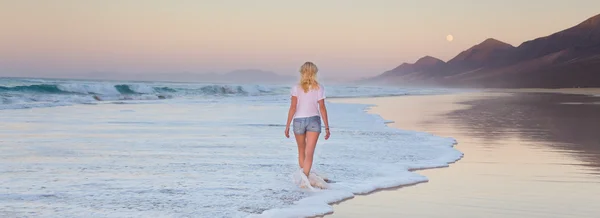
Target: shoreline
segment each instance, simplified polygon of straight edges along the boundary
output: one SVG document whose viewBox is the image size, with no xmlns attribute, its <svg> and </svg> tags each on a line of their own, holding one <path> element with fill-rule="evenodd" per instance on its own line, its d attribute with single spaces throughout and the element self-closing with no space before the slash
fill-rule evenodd
<svg viewBox="0 0 600 218">
<path fill-rule="evenodd" d="M 383 188 L 377 188 L 371 191 L 364 193 L 357 194 L 353 193 L 354 196 L 329 203 L 327 203 L 331 206 L 335 206 L 340 205 L 346 202 L 350 201 L 358 196 L 369 196 L 380 192 L 393 191 L 408 187 L 415 186 L 420 184 L 430 182 L 428 177 L 426 181 L 419 181 L 415 182 L 391 187 Z M 462 153 L 460 157 L 454 161 L 448 162 L 443 166 L 429 167 L 425 167 L 409 168 L 408 171 L 412 173 L 416 173 L 421 176 L 425 176 L 416 172 L 430 170 L 447 168 L 451 165 L 460 161 L 464 157 L 464 153 L 455 147 L 460 143 L 455 139 L 454 140 L 455 142 L 450 147 Z M 391 96 L 363 97 L 336 98 L 331 102 L 338 103 L 349 103 L 345 101 L 359 100 L 363 99 L 384 98 L 399 98 L 411 96 L 411 95 L 391 95 Z M 371 104 L 357 103 L 367 105 L 366 109 L 364 112 L 368 114 L 374 114 L 382 117 L 385 121 L 385 125 L 389 128 L 400 129 L 398 130 L 408 131 L 423 132 L 421 131 L 406 129 L 402 129 L 391 126 L 390 124 L 394 124 L 396 121 L 387 119 L 379 114 L 372 112 L 373 108 L 379 106 L 375 104 Z M 336 213 L 335 211 L 323 214 L 312 216 L 308 216 L 308 218 L 319 218 L 328 217 Z M 429 96 L 452 95 L 459 95 L 456 93 L 441 93 L 443 94 L 423 95 L 412 95 L 412 97 L 421 96 Z M 427 132 L 424 132 L 436 137 L 444 137 Z M 482 91 L 477 93 L 483 93 Z"/>
<path fill-rule="evenodd" d="M 354 196 L 348 198 L 333 202 L 328 204 L 332 206 L 340 205 L 355 198 L 357 196 L 367 196 L 381 192 L 391 191 L 395 191 L 407 187 L 416 186 L 420 184 L 430 182 L 428 177 L 426 181 L 422 181 L 391 187 L 383 188 L 379 188 L 369 192 L 365 193 L 355 194 L 353 193 Z M 331 102 L 340 103 L 348 103 L 348 101 L 352 101 L 364 99 L 368 99 L 391 98 L 410 97 L 409 96 L 415 97 L 420 96 L 432 96 L 455 95 L 459 95 L 463 93 L 442 93 L 444 94 L 420 95 L 395 95 L 385 96 L 363 97 L 336 98 Z M 458 162 L 465 157 L 464 152 L 459 159 L 446 163 L 446 166 L 428 167 L 413 168 L 409 168 L 408 171 L 415 173 L 421 171 L 425 171 L 429 170 L 447 168 L 451 165 Z M 386 120 L 385 124 L 388 128 L 392 128 L 399 129 L 390 125 L 396 123 L 396 121 L 387 119 L 380 114 L 372 112 L 373 108 L 379 106 L 375 104 L 365 104 L 369 106 L 365 109 L 365 113 L 370 114 L 374 114 L 380 116 L 385 120 Z M 309 218 L 321 218 L 330 216 L 335 213 L 335 211 L 321 215 L 309 216 Z M 455 143 L 451 147 L 457 150 L 462 153 L 459 149 L 455 148 L 459 143 L 455 138 Z M 437 137 L 444 137 L 427 132 L 425 132 Z M 417 130 L 404 129 L 399 130 L 405 130 L 414 131 L 421 132 Z M 487 93 L 484 91 L 480 91 L 479 93 Z M 364 104 L 363 102 L 358 104 Z M 420 174 L 418 175 L 425 176 Z"/>
<path fill-rule="evenodd" d="M 482 90 L 481 92 L 471 93 L 448 94 L 421 96 L 405 96 L 383 97 L 355 99 L 345 99 L 337 100 L 334 102 L 349 103 L 360 103 L 372 105 L 366 112 L 379 115 L 386 120 L 394 121 L 390 123 L 385 124 L 391 128 L 399 128 L 397 126 L 406 122 L 406 120 L 400 121 L 391 119 L 376 109 L 382 105 L 373 102 L 381 101 L 393 101 L 400 98 L 426 98 L 434 96 L 433 98 L 440 97 L 440 99 L 447 98 L 452 103 L 454 108 L 448 109 L 440 109 L 439 111 L 432 113 L 431 112 L 425 113 L 429 116 L 443 116 L 443 114 L 452 113 L 458 111 L 467 110 L 474 105 L 468 105 L 464 102 L 478 101 L 477 100 L 497 98 L 503 96 L 517 95 L 525 93 L 543 93 L 593 96 L 597 97 L 600 96 L 600 89 L 572 90 L 567 90 L 563 89 L 559 90 L 531 89 L 526 90 Z M 403 190 L 417 189 L 413 187 L 423 187 L 424 185 L 417 186 L 417 185 L 431 182 L 431 177 L 427 174 L 435 174 L 438 168 L 445 168 L 439 170 L 443 172 L 447 168 L 452 168 L 456 163 L 460 164 L 464 157 L 470 155 L 461 148 L 462 143 L 460 139 L 454 138 L 458 142 L 452 147 L 464 153 L 462 157 L 456 161 L 448 164 L 450 166 L 410 170 L 413 171 L 423 171 L 419 174 L 427 177 L 427 181 L 395 187 L 376 190 L 366 194 L 356 194 L 355 197 L 331 204 L 335 208 L 333 212 L 320 217 L 334 217 L 337 215 L 344 217 L 343 215 L 351 215 L 348 217 L 361 217 L 359 216 L 352 216 L 352 213 L 340 213 L 346 211 L 352 211 L 356 212 L 356 209 L 349 209 L 353 206 L 358 206 L 356 202 L 349 199 L 366 198 L 373 199 L 378 198 L 379 193 L 397 194 Z M 400 128 L 404 130 L 422 131 L 426 130 L 423 128 Z M 444 137 L 444 135 L 436 134 L 436 132 L 424 131 L 436 136 Z M 411 189 L 402 189 L 406 187 L 411 187 Z M 447 135 L 450 137 L 455 138 L 451 135 Z M 460 96 L 465 97 L 463 100 Z"/>
<path fill-rule="evenodd" d="M 488 89 L 488 91 L 499 92 L 512 93 L 516 92 L 521 93 L 546 93 L 567 94 L 583 95 L 599 97 L 600 95 L 600 88 L 563 88 L 553 89 L 533 88 L 522 88 L 518 89 Z"/>
<path fill-rule="evenodd" d="M 330 203 L 328 204 L 331 206 L 335 206 L 340 205 L 355 198 L 357 196 L 369 196 L 380 192 L 391 191 L 395 191 L 404 188 L 414 186 L 416 186 L 423 183 L 427 183 L 429 181 L 420 181 L 413 183 L 405 184 L 397 186 L 385 188 L 379 188 L 367 193 L 355 194 L 353 193 L 354 196 L 344 199 Z M 439 166 L 441 167 L 423 168 L 409 169 L 409 172 L 413 172 L 429 170 L 435 169 L 446 168 L 450 166 Z M 314 216 L 310 216 L 307 218 L 321 218 L 329 216 L 336 213 L 335 212 L 335 211 L 321 215 Z M 460 159 L 458 160 L 447 164 L 452 164 L 457 162 L 461 160 Z M 422 176 L 424 175 L 418 174 Z"/>
</svg>

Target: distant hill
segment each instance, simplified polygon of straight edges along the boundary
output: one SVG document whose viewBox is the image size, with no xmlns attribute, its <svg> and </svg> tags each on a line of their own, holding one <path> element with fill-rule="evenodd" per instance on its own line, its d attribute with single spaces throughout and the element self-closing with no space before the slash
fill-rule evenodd
<svg viewBox="0 0 600 218">
<path fill-rule="evenodd" d="M 426 56 L 419 59 L 414 63 L 404 63 L 393 69 L 385 72 L 377 77 L 371 78 L 364 80 L 364 82 L 380 82 L 388 84 L 393 84 L 398 82 L 402 79 L 407 80 L 421 80 L 428 76 L 428 72 L 434 72 L 437 70 L 443 69 L 446 65 L 444 61 L 430 56 Z"/>
<path fill-rule="evenodd" d="M 271 83 L 288 82 L 295 81 L 296 77 L 292 76 L 288 76 L 277 74 L 273 72 L 254 69 L 248 69 L 246 70 L 237 70 L 218 76 L 218 80 L 222 81 L 235 82 L 241 82 L 264 83 Z"/>
<path fill-rule="evenodd" d="M 365 80 L 369 82 L 403 84 L 443 85 L 448 86 L 473 87 L 490 87 L 513 88 L 528 87 L 549 88 L 572 87 L 600 87 L 600 14 L 586 20 L 575 26 L 559 32 L 522 43 L 518 47 L 490 38 L 460 53 L 446 63 L 436 62 L 434 67 L 418 67 L 413 64 L 404 64 L 392 70 L 383 73 L 376 77 Z"/>
<path fill-rule="evenodd" d="M 92 72 L 80 77 L 82 78 L 95 79 L 114 79 L 123 80 L 146 81 L 195 82 L 207 82 L 230 83 L 288 83 L 297 80 L 296 77 L 277 74 L 273 72 L 254 69 L 248 69 L 246 70 L 237 70 L 222 74 L 216 73 L 201 73 L 183 72 L 161 73 L 148 73 L 130 74 L 122 73 L 100 72 Z M 66 77 L 70 79 L 74 77 Z"/>
<path fill-rule="evenodd" d="M 460 53 L 455 57 L 448 62 L 449 67 L 454 71 L 461 72 L 461 71 L 472 70 L 483 67 L 488 67 L 498 65 L 499 60 L 515 49 L 515 47 L 511 45 L 492 38 L 489 38 L 479 44 L 472 47 Z"/>
</svg>

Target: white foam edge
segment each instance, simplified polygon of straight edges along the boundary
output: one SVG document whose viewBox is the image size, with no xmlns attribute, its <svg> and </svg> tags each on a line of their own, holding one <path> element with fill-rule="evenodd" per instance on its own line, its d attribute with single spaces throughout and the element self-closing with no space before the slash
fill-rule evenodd
<svg viewBox="0 0 600 218">
<path fill-rule="evenodd" d="M 448 151 L 441 156 L 428 162 L 408 166 L 404 165 L 388 165 L 376 170 L 380 172 L 386 172 L 384 176 L 376 177 L 358 184 L 350 184 L 342 182 L 330 184 L 330 189 L 324 190 L 315 189 L 315 191 L 307 191 L 314 194 L 313 195 L 299 200 L 289 207 L 281 208 L 276 208 L 264 211 L 260 214 L 247 216 L 250 218 L 300 217 L 309 217 L 326 215 L 334 212 L 331 204 L 343 201 L 352 198 L 356 195 L 363 195 L 371 193 L 378 190 L 393 188 L 427 182 L 428 178 L 414 171 L 419 170 L 446 167 L 462 158 L 464 154 L 453 147 L 458 143 L 454 138 L 437 136 L 430 133 L 406 130 L 399 130 L 411 133 L 425 135 L 447 139 L 451 143 L 439 146 L 448 146 Z M 365 106 L 365 113 L 367 113 L 368 109 L 377 105 L 367 104 L 361 104 Z M 384 122 L 387 121 L 377 114 L 370 114 Z"/>
</svg>

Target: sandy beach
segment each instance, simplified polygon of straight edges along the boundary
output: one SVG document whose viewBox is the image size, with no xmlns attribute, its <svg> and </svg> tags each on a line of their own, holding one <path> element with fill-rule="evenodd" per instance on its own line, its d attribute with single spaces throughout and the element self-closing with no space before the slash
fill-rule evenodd
<svg viewBox="0 0 600 218">
<path fill-rule="evenodd" d="M 513 90 L 509 93 L 499 90 L 490 92 L 429 96 L 410 96 L 335 100 L 340 102 L 376 104 L 369 112 L 379 114 L 385 119 L 396 121 L 389 126 L 403 129 L 429 132 L 436 135 L 456 138 L 458 142 L 457 149 L 464 153 L 464 158 L 446 168 L 421 170 L 417 172 L 428 177 L 428 182 L 392 190 L 385 190 L 361 196 L 334 205 L 334 213 L 325 217 L 545 217 L 598 217 L 600 209 L 597 205 L 600 200 L 600 137 L 598 133 L 600 126 L 600 98 L 591 96 L 600 94 L 597 89 L 577 93 L 590 95 L 556 94 L 563 90 Z"/>
</svg>

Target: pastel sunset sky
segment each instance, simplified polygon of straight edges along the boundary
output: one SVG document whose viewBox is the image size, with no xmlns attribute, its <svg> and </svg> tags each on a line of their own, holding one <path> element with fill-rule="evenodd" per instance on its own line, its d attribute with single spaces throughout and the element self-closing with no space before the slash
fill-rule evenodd
<svg viewBox="0 0 600 218">
<path fill-rule="evenodd" d="M 467 48 L 491 37 L 517 46 L 524 41 L 547 35 L 575 25 L 600 12 L 600 0 L 551 0 L 547 1 L 487 0 L 366 0 L 362 1 L 340 0 L 305 0 L 301 1 L 263 0 L 101 0 L 94 1 L 70 0 L 0 0 L 0 76 L 52 77 L 85 74 L 92 72 L 111 72 L 116 74 L 188 72 L 200 73 L 221 72 L 252 68 L 272 71 L 282 74 L 295 74 L 303 61 L 312 61 L 319 65 L 321 76 L 348 78 L 355 78 L 376 75 L 405 62 L 412 62 L 425 55 L 430 55 L 446 61 Z M 448 34 L 454 35 L 452 43 L 446 40 Z"/>
</svg>

